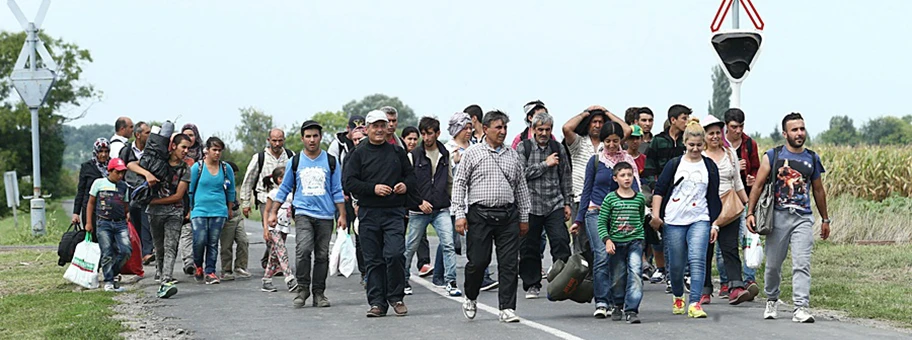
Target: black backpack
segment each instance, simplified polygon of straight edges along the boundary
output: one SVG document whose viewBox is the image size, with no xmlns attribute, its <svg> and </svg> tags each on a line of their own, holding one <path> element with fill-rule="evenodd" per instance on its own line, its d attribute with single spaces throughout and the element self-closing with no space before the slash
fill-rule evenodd
<svg viewBox="0 0 912 340">
<path fill-rule="evenodd" d="M 197 187 L 205 166 L 206 166 L 203 160 L 197 162 L 198 167 L 197 180 L 192 183 L 192 190 L 184 197 L 189 197 L 191 193 L 195 195 Z M 220 164 L 223 175 L 225 181 L 229 180 L 227 172 L 227 163 L 223 161 L 220 161 Z M 190 210 L 192 210 L 192 207 L 195 203 L 195 196 L 190 200 Z M 228 195 L 227 189 L 225 189 L 226 203 Z M 187 207 L 184 208 L 187 210 Z"/>
<path fill-rule="evenodd" d="M 68 263 L 71 262 L 74 255 L 76 246 L 86 239 L 86 230 L 82 229 L 79 223 L 73 223 L 63 235 L 62 234 L 61 240 L 58 246 L 58 254 L 59 258 L 58 263 L 59 266 L 64 266 Z"/>
<path fill-rule="evenodd" d="M 336 167 L 337 163 L 336 158 L 328 153 L 326 153 L 328 165 L 330 170 L 330 181 L 334 174 Z M 292 158 L 292 174 L 296 175 L 300 161 L 300 154 L 295 154 Z M 292 181 L 292 189 L 291 193 L 292 197 L 292 202 L 297 189 L 297 181 L 296 179 Z M 294 208 L 293 203 L 291 209 L 293 216 L 294 214 Z"/>
</svg>

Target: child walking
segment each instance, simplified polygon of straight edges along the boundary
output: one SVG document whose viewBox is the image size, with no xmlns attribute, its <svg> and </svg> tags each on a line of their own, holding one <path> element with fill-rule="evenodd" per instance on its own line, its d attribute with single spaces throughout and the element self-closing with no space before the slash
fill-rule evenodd
<svg viewBox="0 0 912 340">
<path fill-rule="evenodd" d="M 104 291 L 111 292 L 124 292 L 124 288 L 120 287 L 114 278 L 119 275 L 122 267 L 128 260 L 132 252 L 127 221 L 129 217 L 129 207 L 126 193 L 128 188 L 122 180 L 127 169 L 123 161 L 118 158 L 113 158 L 107 165 L 107 176 L 95 180 L 91 187 L 87 204 L 87 216 L 86 231 L 92 232 L 95 225 L 95 232 L 101 252 L 101 266 L 104 279 Z"/>
<path fill-rule="evenodd" d="M 644 234 L 644 229 L 643 225 L 646 206 L 646 199 L 644 195 L 633 190 L 632 186 L 634 179 L 634 168 L 628 162 L 619 162 L 614 166 L 613 173 L 614 180 L 619 186 L 617 190 L 608 194 L 602 203 L 598 221 L 598 232 L 608 254 L 608 264 L 611 275 L 611 289 L 613 300 L 616 304 L 611 320 L 620 321 L 624 315 L 628 324 L 639 324 L 638 309 L 642 299 L 642 270 Z"/>
<path fill-rule="evenodd" d="M 278 189 L 284 178 L 285 171 L 284 167 L 278 167 L 273 170 L 272 175 L 264 177 L 263 183 L 268 192 L 264 212 L 271 212 L 274 204 L 280 204 L 277 214 L 277 224 L 273 227 L 269 227 L 268 223 L 264 223 L 264 232 L 263 236 L 269 250 L 269 256 L 261 290 L 265 292 L 276 292 L 277 290 L 273 284 L 272 279 L 276 273 L 282 272 L 285 278 L 285 282 L 289 292 L 294 292 L 298 285 L 294 275 L 289 269 L 287 251 L 285 242 L 292 220 L 291 210 L 293 197 L 289 195 L 283 203 L 275 202 Z"/>
</svg>

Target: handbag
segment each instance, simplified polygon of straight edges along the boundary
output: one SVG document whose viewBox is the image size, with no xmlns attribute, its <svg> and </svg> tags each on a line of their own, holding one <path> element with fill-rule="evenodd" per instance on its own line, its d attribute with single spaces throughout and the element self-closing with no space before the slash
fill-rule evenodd
<svg viewBox="0 0 912 340">
<path fill-rule="evenodd" d="M 85 239 L 87 233 L 79 223 L 72 223 L 66 232 L 62 235 L 61 240 L 58 245 L 58 265 L 63 266 L 72 261 L 77 245 Z"/>
<path fill-rule="evenodd" d="M 99 287 L 97 272 L 98 273 L 101 254 L 99 244 L 91 241 L 91 236 L 87 233 L 84 240 L 77 245 L 73 257 L 72 262 L 64 274 L 63 277 L 69 281 L 89 289 L 94 289 Z"/>
<path fill-rule="evenodd" d="M 772 232 L 773 227 L 772 223 L 775 199 L 775 178 L 773 175 L 775 171 L 771 168 L 777 163 L 779 153 L 783 146 L 779 146 L 774 149 L 774 155 L 767 182 L 765 183 L 757 205 L 754 214 L 756 221 L 755 232 L 761 235 L 767 235 Z"/>
<path fill-rule="evenodd" d="M 721 227 L 727 226 L 741 216 L 744 210 L 744 205 L 733 188 L 721 195 L 722 208 L 720 213 L 716 220 L 715 224 Z M 737 167 L 728 148 L 725 149 L 732 163 L 733 169 L 737 169 Z M 732 176 L 732 181 L 737 180 L 737 174 Z"/>
</svg>

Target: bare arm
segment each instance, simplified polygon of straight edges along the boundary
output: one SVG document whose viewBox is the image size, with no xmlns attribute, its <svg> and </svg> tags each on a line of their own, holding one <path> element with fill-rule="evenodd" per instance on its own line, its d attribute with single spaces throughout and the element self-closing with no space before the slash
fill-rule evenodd
<svg viewBox="0 0 912 340">
<path fill-rule="evenodd" d="M 96 203 L 96 197 L 91 195 L 90 195 L 88 199 L 86 213 L 86 224 L 85 229 L 90 232 L 93 231 L 94 212 Z"/>
<path fill-rule="evenodd" d="M 150 204 L 155 205 L 162 205 L 173 204 L 179 202 L 187 192 L 189 184 L 186 182 L 181 181 L 178 185 L 177 189 L 175 193 L 167 197 L 163 198 L 156 198 L 151 200 Z"/>
<path fill-rule="evenodd" d="M 568 145 L 573 144 L 578 136 L 576 135 L 575 130 L 584 119 L 590 115 L 589 111 L 587 110 L 581 113 L 576 115 L 572 117 L 563 125 L 562 130 L 565 140 Z"/>
</svg>

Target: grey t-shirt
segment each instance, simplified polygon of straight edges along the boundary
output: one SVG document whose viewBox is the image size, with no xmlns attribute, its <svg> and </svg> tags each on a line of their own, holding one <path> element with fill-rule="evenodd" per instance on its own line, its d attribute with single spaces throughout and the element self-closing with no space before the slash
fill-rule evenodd
<svg viewBox="0 0 912 340">
<path fill-rule="evenodd" d="M 168 182 L 162 181 L 160 194 L 156 197 L 166 197 L 170 196 L 177 191 L 178 184 L 181 182 L 185 182 L 189 184 L 191 177 L 189 171 L 189 167 L 182 161 L 178 166 L 171 166 L 171 172 L 172 176 Z M 184 214 L 183 201 L 182 199 L 177 202 L 172 204 L 162 205 L 156 205 L 150 204 L 147 209 L 147 214 L 160 215 L 176 215 L 180 216 Z"/>
</svg>

